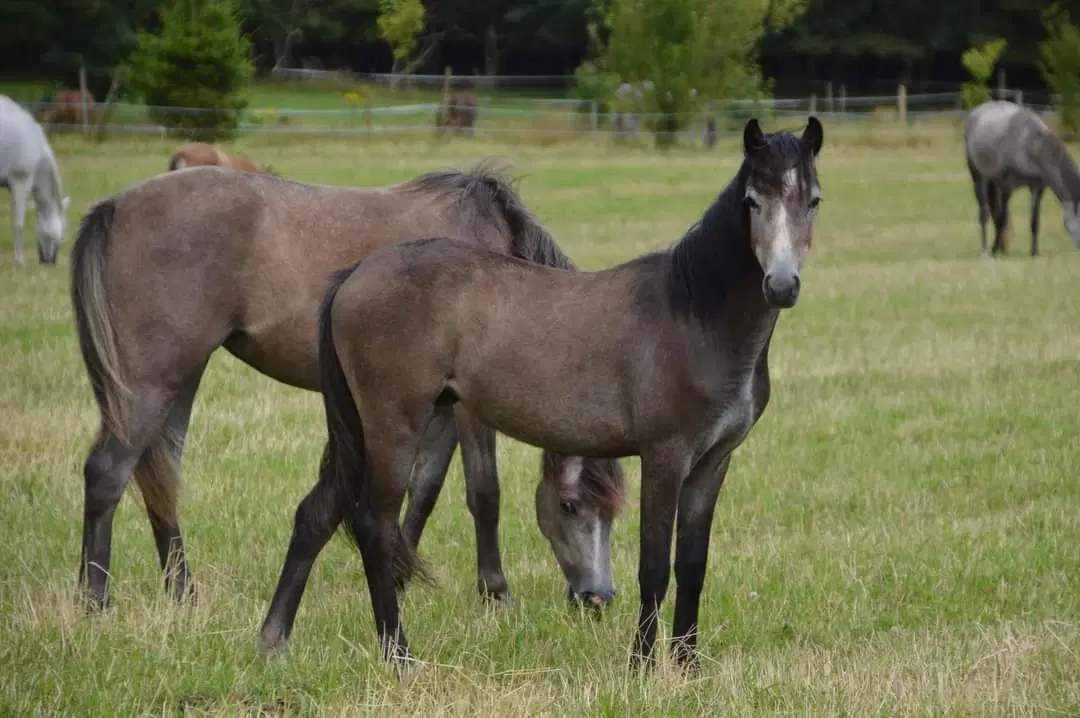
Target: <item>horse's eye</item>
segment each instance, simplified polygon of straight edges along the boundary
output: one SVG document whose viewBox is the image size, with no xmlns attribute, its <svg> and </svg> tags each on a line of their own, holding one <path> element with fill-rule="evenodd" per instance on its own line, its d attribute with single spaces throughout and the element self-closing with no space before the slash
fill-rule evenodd
<svg viewBox="0 0 1080 718">
<path fill-rule="evenodd" d="M 577 505 L 575 502 L 568 500 L 563 500 L 560 504 L 561 509 L 566 515 L 573 516 L 577 514 Z"/>
<path fill-rule="evenodd" d="M 812 197 L 809 204 L 810 209 L 816 209 L 820 204 L 823 198 L 817 197 Z"/>
<path fill-rule="evenodd" d="M 755 211 L 760 211 L 760 205 L 756 199 L 748 195 L 743 199 L 748 208 Z"/>
</svg>

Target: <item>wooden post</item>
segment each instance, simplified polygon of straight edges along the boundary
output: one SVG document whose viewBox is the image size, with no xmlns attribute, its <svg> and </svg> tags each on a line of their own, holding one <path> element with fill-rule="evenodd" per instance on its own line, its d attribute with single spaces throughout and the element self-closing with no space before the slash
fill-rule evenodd
<svg viewBox="0 0 1080 718">
<path fill-rule="evenodd" d="M 1015 90 L 1015 103 L 1018 105 L 1023 106 L 1024 102 L 1023 101 L 1023 90 Z"/>
<path fill-rule="evenodd" d="M 82 125 L 84 134 L 89 134 L 89 114 L 88 95 L 85 64 L 81 64 L 79 70 L 80 95 L 80 99 L 82 111 Z"/>
<path fill-rule="evenodd" d="M 846 88 L 844 84 L 841 84 L 839 88 L 838 100 L 839 110 L 841 114 L 846 114 L 846 102 L 847 98 L 846 93 Z"/>
<path fill-rule="evenodd" d="M 101 110 L 97 119 L 93 133 L 93 138 L 95 142 L 99 142 L 103 140 L 104 136 L 104 129 L 115 105 L 121 82 L 121 78 L 123 71 L 123 66 L 118 66 L 113 73 L 110 86 L 102 105 Z"/>
<path fill-rule="evenodd" d="M 595 134 L 598 130 L 598 102 L 594 100 L 591 101 L 590 118 L 590 123 L 591 131 Z"/>
<path fill-rule="evenodd" d="M 834 113 L 834 104 L 833 87 L 830 81 L 826 86 L 825 102 L 826 104 L 826 112 L 830 115 Z"/>
<path fill-rule="evenodd" d="M 809 107 L 808 114 L 812 115 L 816 113 L 817 103 L 817 98 L 816 94 L 811 94 L 809 101 Z"/>
<path fill-rule="evenodd" d="M 907 120 L 907 91 L 905 85 L 902 84 L 898 86 L 897 95 L 897 103 L 898 121 L 902 124 L 906 124 Z"/>
</svg>

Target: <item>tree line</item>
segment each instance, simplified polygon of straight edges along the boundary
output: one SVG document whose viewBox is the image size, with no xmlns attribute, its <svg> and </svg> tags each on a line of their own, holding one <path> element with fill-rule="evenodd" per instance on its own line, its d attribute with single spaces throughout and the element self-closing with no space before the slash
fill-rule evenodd
<svg viewBox="0 0 1080 718">
<path fill-rule="evenodd" d="M 760 18 L 761 32 L 750 33 L 762 75 L 772 78 L 779 93 L 803 93 L 816 82 L 844 83 L 850 93 L 881 91 L 903 81 L 916 90 L 944 83 L 955 85 L 967 78 L 960 57 L 969 48 L 996 37 L 1008 41 L 999 63 L 1016 86 L 1037 87 L 1043 85 L 1039 44 L 1045 37 L 1045 0 L 849 0 L 749 0 L 745 3 L 717 0 L 701 7 L 722 7 L 732 18 L 731 25 L 743 31 L 748 9 Z M 410 56 L 398 68 L 437 74 L 449 65 L 455 73 L 566 75 L 595 56 L 597 49 L 590 29 L 616 2 L 589 0 L 422 0 L 423 22 Z M 0 26 L 5 28 L 3 69 L 7 79 L 47 79 L 75 86 L 79 65 L 85 64 L 94 94 L 106 92 L 112 68 L 129 56 L 139 30 L 154 31 L 160 23 L 161 0 L 53 0 L 7 0 L 0 4 Z M 256 71 L 306 64 L 366 72 L 388 72 L 396 65 L 392 49 L 381 36 L 378 21 L 387 0 L 235 0 L 244 30 L 250 39 Z M 1080 0 L 1064 0 L 1056 6 L 1073 17 L 1080 17 Z M 792 16 L 784 22 L 770 22 L 777 9 Z M 639 3 L 647 15 L 655 3 Z M 660 12 L 673 3 L 659 0 Z M 721 26 L 723 37 L 733 36 Z"/>
</svg>

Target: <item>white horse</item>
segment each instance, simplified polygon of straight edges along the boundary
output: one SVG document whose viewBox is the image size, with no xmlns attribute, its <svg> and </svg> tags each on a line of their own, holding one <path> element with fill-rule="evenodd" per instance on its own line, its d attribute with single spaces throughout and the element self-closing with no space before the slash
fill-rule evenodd
<svg viewBox="0 0 1080 718">
<path fill-rule="evenodd" d="M 26 110 L 7 96 L 0 94 L 0 185 L 8 188 L 11 194 L 15 263 L 24 264 L 22 241 L 22 233 L 28 197 L 32 194 L 38 215 L 36 230 L 39 259 L 42 264 L 55 264 L 66 227 L 66 213 L 70 198 L 63 195 L 56 159 L 42 128 Z"/>
<path fill-rule="evenodd" d="M 1039 116 L 1031 110 L 1008 101 L 990 101 L 979 105 L 970 112 L 964 126 L 966 157 L 979 207 L 980 236 L 982 253 L 988 255 L 986 226 L 988 218 L 993 220 L 995 237 L 989 254 L 994 255 L 1004 251 L 1010 198 L 1015 189 L 1026 186 L 1031 192 L 1031 256 L 1038 255 L 1039 210 L 1042 194 L 1048 187 L 1062 203 L 1064 228 L 1076 245 L 1080 248 L 1080 169 L 1069 154 L 1064 142 L 1053 133 Z"/>
</svg>

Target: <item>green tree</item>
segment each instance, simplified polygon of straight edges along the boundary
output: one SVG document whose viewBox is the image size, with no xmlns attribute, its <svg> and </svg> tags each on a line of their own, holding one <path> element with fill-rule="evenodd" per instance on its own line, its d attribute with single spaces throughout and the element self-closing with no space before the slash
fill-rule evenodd
<svg viewBox="0 0 1080 718">
<path fill-rule="evenodd" d="M 1007 46 L 1007 41 L 1001 37 L 987 41 L 980 46 L 970 48 L 961 55 L 961 63 L 971 76 L 973 81 L 962 83 L 962 95 L 965 107 L 970 109 L 991 99 L 989 84 L 994 69 L 1005 50 Z"/>
<path fill-rule="evenodd" d="M 1056 106 L 1061 128 L 1069 132 L 1077 132 L 1080 128 L 1080 30 L 1071 22 L 1068 12 L 1056 4 L 1046 10 L 1043 17 L 1048 37 L 1039 45 L 1043 73 L 1047 83 L 1058 95 Z"/>
<path fill-rule="evenodd" d="M 694 112 L 706 101 L 759 95 L 766 89 L 755 57 L 759 42 L 766 29 L 791 22 L 803 8 L 802 0 L 612 0 L 600 13 L 603 22 L 594 31 L 594 40 L 600 49 L 599 66 L 625 81 L 645 87 L 645 105 L 658 148 L 673 144 L 677 132 L 688 124 Z"/>
<path fill-rule="evenodd" d="M 403 69 L 416 48 L 420 34 L 424 28 L 426 19 L 425 8 L 420 0 L 380 0 L 380 12 L 377 22 L 380 37 L 390 46 L 393 58 L 392 72 L 397 73 Z"/>
<path fill-rule="evenodd" d="M 247 105 L 247 88 L 253 72 L 249 39 L 241 32 L 239 15 L 231 0 L 172 0 L 161 9 L 160 35 L 140 33 L 129 66 L 128 78 L 133 90 L 151 107 L 151 117 L 175 135 L 211 141 L 230 136 L 239 124 L 240 115 Z"/>
</svg>

